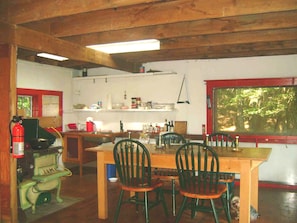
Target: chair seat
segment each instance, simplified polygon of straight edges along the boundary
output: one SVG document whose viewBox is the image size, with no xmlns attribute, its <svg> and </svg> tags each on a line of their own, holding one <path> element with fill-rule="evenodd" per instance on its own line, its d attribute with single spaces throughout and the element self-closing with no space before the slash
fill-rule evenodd
<svg viewBox="0 0 297 223">
<path fill-rule="evenodd" d="M 151 182 L 150 187 L 149 184 L 146 182 L 140 182 L 140 181 L 135 179 L 131 179 L 129 185 L 122 185 L 122 190 L 137 192 L 147 192 L 155 190 L 155 189 L 163 186 L 163 182 L 158 179 L 152 179 Z"/>
<path fill-rule="evenodd" d="M 227 189 L 226 185 L 222 184 L 219 184 L 217 188 L 217 191 L 213 190 L 210 190 L 210 186 L 209 185 L 203 186 L 205 185 L 201 185 L 199 188 L 197 185 L 193 185 L 192 187 L 186 189 L 180 189 L 180 194 L 187 197 L 197 199 L 213 199 L 220 198 L 224 192 L 225 193 L 227 190 Z"/>
</svg>

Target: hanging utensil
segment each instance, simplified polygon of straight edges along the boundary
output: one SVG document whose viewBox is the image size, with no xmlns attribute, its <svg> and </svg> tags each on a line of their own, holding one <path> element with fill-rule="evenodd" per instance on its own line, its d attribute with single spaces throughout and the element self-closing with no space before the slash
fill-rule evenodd
<svg viewBox="0 0 297 223">
<path fill-rule="evenodd" d="M 178 104 L 185 103 L 190 104 L 190 103 L 188 99 L 188 94 L 187 87 L 185 81 L 185 75 L 184 75 L 180 89 L 179 95 L 177 101 Z M 187 100 L 183 101 L 180 100 L 181 93 L 184 85 L 185 83 L 186 97 Z"/>
</svg>

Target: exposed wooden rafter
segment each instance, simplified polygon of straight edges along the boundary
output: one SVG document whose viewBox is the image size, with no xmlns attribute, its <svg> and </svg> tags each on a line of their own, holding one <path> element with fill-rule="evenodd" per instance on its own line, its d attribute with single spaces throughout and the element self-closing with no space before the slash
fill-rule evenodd
<svg viewBox="0 0 297 223">
<path fill-rule="evenodd" d="M 113 68 L 117 69 L 121 69 L 132 72 L 135 71 L 135 67 L 133 63 L 126 62 L 121 59 L 114 58 L 110 55 L 105 53 L 96 51 L 80 45 L 71 42 L 56 38 L 47 34 L 16 25 L 11 25 L 0 23 L 0 29 L 3 33 L 7 33 L 11 38 L 4 37 L 0 42 L 5 42 L 17 45 L 18 47 L 39 52 L 45 52 L 53 54 L 58 55 L 64 56 L 72 60 L 76 61 L 80 61 L 86 63 L 100 64 L 104 66 Z M 57 63 L 56 61 L 56 65 L 63 64 L 63 62 Z"/>
<path fill-rule="evenodd" d="M 0 1 L 0 21 L 4 21 L 0 27 L 0 31 L 4 29 L 3 24 L 9 23 L 15 31 L 14 40 L 20 42 L 19 58 L 46 63 L 52 63 L 62 66 L 76 68 L 105 66 L 128 71 L 135 70 L 142 63 L 157 61 L 192 59 L 209 59 L 241 57 L 277 55 L 297 54 L 297 0 L 235 0 L 200 1 L 196 0 L 129 0 L 125 1 L 117 0 L 100 0 L 96 1 L 92 0 L 79 1 L 71 0 L 18 0 Z M 155 38 L 161 40 L 161 50 L 157 51 L 119 54 L 113 56 L 100 53 L 85 48 L 86 45 L 124 41 L 141 40 L 139 39 Z M 41 50 L 46 50 L 50 53 L 55 53 L 72 59 L 66 62 L 55 62 L 38 58 L 34 55 Z M 13 38 L 9 35 L 0 37 L 0 41 Z M 30 39 L 35 42 L 30 44 Z"/>
</svg>

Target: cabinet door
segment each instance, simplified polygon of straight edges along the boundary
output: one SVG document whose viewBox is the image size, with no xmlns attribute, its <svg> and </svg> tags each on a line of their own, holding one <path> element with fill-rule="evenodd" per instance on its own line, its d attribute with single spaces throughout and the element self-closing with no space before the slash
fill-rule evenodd
<svg viewBox="0 0 297 223">
<path fill-rule="evenodd" d="M 63 157 L 63 161 L 66 162 L 79 162 L 80 158 L 80 154 L 79 152 L 81 144 L 81 137 L 75 136 L 65 136 L 64 141 Z"/>
<path fill-rule="evenodd" d="M 83 151 L 84 151 L 82 155 L 83 157 L 83 163 L 92 162 L 90 161 L 95 161 L 97 157 L 97 154 L 93 152 L 87 151 L 85 150 L 86 148 L 95 147 L 99 145 L 97 142 L 95 142 L 83 140 Z"/>
</svg>

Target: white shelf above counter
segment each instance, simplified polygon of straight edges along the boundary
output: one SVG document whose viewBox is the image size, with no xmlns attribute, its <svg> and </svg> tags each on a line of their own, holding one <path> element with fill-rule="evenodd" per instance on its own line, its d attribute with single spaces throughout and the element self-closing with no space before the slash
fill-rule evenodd
<svg viewBox="0 0 297 223">
<path fill-rule="evenodd" d="M 73 109 L 73 111 L 78 112 L 171 112 L 177 110 L 175 109 Z"/>
<path fill-rule="evenodd" d="M 73 79 L 81 79 L 85 80 L 92 79 L 103 79 L 118 78 L 122 78 L 139 77 L 155 76 L 160 75 L 160 76 L 165 75 L 177 75 L 177 73 L 172 71 L 164 71 L 160 72 L 156 72 L 140 73 L 134 73 L 124 74 L 106 75 L 97 75 L 82 77 L 73 77 Z"/>
</svg>

